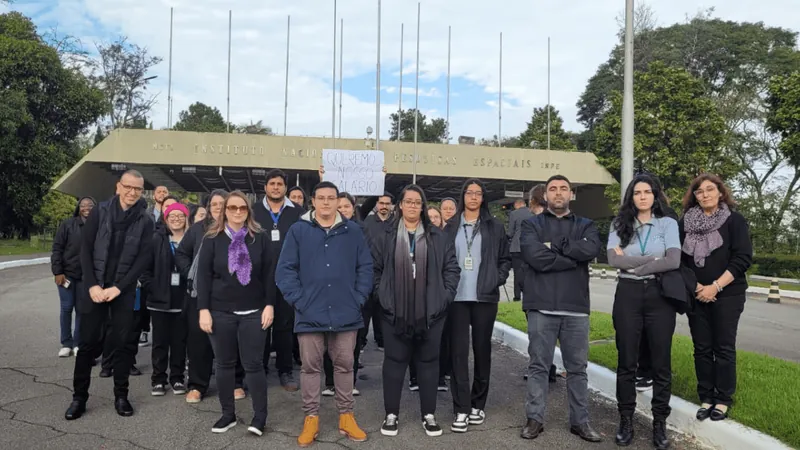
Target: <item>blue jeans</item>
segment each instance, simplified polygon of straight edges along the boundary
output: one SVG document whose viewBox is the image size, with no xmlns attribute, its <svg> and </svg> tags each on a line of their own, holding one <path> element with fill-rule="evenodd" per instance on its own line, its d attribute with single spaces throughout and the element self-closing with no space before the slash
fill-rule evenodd
<svg viewBox="0 0 800 450">
<path fill-rule="evenodd" d="M 72 328 L 72 315 L 75 308 L 76 288 L 76 282 L 72 281 L 68 289 L 61 286 L 57 287 L 60 300 L 60 340 L 62 347 L 69 348 L 74 348 L 79 346 L 80 314 L 75 313 L 75 319 L 74 332 Z"/>
</svg>

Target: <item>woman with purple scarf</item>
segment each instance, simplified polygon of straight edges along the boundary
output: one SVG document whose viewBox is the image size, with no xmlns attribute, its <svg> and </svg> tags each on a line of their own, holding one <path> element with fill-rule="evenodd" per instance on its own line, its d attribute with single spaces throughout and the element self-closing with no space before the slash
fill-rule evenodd
<svg viewBox="0 0 800 450">
<path fill-rule="evenodd" d="M 730 191 L 718 176 L 703 173 L 693 181 L 683 200 L 684 214 L 679 223 L 679 227 L 682 244 L 682 263 L 693 271 L 697 279 L 696 302 L 693 310 L 688 315 L 694 346 L 695 366 L 698 383 L 698 394 L 702 404 L 697 413 L 697 420 L 721 421 L 727 418 L 736 385 L 736 338 L 739 319 L 745 305 L 747 285 L 746 272 L 752 263 L 752 246 L 747 222 L 742 215 L 732 210 L 735 204 Z"/>
<path fill-rule="evenodd" d="M 263 368 L 263 356 L 266 340 L 265 333 L 274 320 L 274 302 L 277 296 L 277 289 L 274 278 L 275 268 L 269 250 L 269 241 L 254 219 L 251 205 L 247 197 L 241 191 L 233 191 L 227 198 L 223 206 L 224 219 L 213 223 L 206 235 L 199 257 L 196 281 L 200 328 L 209 334 L 216 358 L 216 377 L 222 416 L 212 427 L 213 433 L 222 433 L 237 425 L 234 400 L 236 356 L 240 354 L 247 384 L 252 396 L 254 415 L 248 431 L 258 436 L 263 435 L 267 416 L 267 380 Z"/>
</svg>

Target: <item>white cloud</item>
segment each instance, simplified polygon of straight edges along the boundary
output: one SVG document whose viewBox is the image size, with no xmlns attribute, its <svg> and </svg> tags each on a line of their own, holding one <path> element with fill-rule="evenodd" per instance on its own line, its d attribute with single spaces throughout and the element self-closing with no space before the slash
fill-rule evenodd
<svg viewBox="0 0 800 450">
<path fill-rule="evenodd" d="M 231 80 L 231 120 L 239 121 L 260 120 L 282 133 L 286 32 L 286 15 L 292 14 L 288 128 L 289 134 L 330 135 L 332 107 L 331 77 L 334 66 L 332 49 L 333 33 L 333 3 L 329 0 L 306 0 L 298 2 L 275 0 L 49 0 L 58 4 L 49 16 L 60 23 L 60 30 L 80 29 L 87 37 L 97 35 L 88 18 L 94 18 L 108 29 L 129 35 L 131 40 L 166 58 L 169 52 L 169 6 L 175 6 L 173 79 L 174 115 L 194 101 L 203 101 L 225 112 L 227 64 L 228 9 L 233 9 L 233 46 Z M 509 135 L 521 131 L 533 107 L 545 105 L 547 94 L 547 36 L 552 37 L 551 99 L 561 111 L 568 128 L 577 129 L 575 103 L 599 64 L 605 61 L 616 40 L 617 16 L 625 6 L 623 0 L 598 0 L 577 2 L 506 0 L 502 3 L 466 0 L 460 2 L 428 0 L 422 4 L 420 59 L 420 96 L 426 98 L 424 109 L 444 110 L 444 94 L 430 83 L 444 78 L 447 71 L 447 26 L 452 26 L 452 76 L 465 79 L 495 98 L 499 87 L 499 33 L 503 31 L 503 131 Z M 339 16 L 344 18 L 344 55 L 345 91 L 375 93 L 375 84 L 355 90 L 346 78 L 375 74 L 377 2 L 338 0 Z M 416 53 L 416 3 L 405 0 L 383 0 L 381 63 L 384 77 L 401 71 L 413 81 Z M 790 14 L 797 0 L 763 0 L 755 10 L 750 0 L 716 0 L 716 15 L 727 20 L 762 22 L 775 26 L 797 27 L 797 14 Z M 480 98 L 473 110 L 451 109 L 452 136 L 462 134 L 488 138 L 497 132 L 496 99 Z M 365 126 L 374 125 L 375 105 L 346 93 L 343 100 L 343 135 L 362 138 Z M 684 16 L 713 5 L 694 0 L 650 0 L 660 24 L 684 21 Z M 167 61 L 158 66 L 155 87 L 161 91 L 154 117 L 156 127 L 166 125 Z M 382 137 L 388 136 L 389 114 L 397 109 L 397 88 L 385 87 L 382 99 Z M 399 63 L 401 22 L 405 24 L 403 64 Z M 35 2 L 15 6 L 35 10 Z M 404 88 L 403 92 L 413 96 L 414 87 Z M 338 88 L 334 107 L 338 112 Z"/>
</svg>

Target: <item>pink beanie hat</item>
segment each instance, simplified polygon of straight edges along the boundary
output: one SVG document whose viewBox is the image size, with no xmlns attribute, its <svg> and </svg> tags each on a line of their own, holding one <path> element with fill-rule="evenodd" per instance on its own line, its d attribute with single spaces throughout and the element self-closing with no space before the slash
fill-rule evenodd
<svg viewBox="0 0 800 450">
<path fill-rule="evenodd" d="M 177 202 L 173 204 L 169 206 L 168 206 L 164 213 L 164 217 L 167 218 L 171 212 L 177 210 L 181 212 L 188 218 L 189 212 L 186 206 L 181 203 Z"/>
</svg>

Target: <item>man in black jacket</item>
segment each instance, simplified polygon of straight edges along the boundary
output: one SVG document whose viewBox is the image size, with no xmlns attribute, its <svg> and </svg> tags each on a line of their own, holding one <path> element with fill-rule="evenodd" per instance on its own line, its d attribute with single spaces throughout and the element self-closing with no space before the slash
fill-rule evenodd
<svg viewBox="0 0 800 450">
<path fill-rule="evenodd" d="M 51 257 L 52 270 L 58 290 L 61 308 L 60 317 L 60 341 L 62 347 L 58 354 L 59 357 L 69 357 L 73 352 L 77 356 L 79 344 L 80 316 L 76 311 L 75 319 L 74 334 L 72 326 L 72 313 L 75 306 L 76 288 L 82 277 L 80 260 L 81 238 L 81 231 L 90 213 L 97 203 L 92 197 L 83 197 L 78 201 L 72 218 L 66 220 L 60 225 L 53 241 Z"/>
<path fill-rule="evenodd" d="M 568 178 L 557 174 L 546 182 L 546 198 L 548 207 L 543 213 L 522 222 L 520 244 L 522 257 L 532 270 L 526 271 L 523 298 L 523 310 L 527 313 L 530 361 L 526 408 L 527 422 L 522 431 L 521 438 L 534 439 L 542 432 L 548 389 L 548 373 L 552 363 L 556 340 L 560 342 L 562 357 L 567 374 L 571 432 L 590 442 L 600 442 L 601 438 L 589 425 L 588 404 L 588 382 L 586 370 L 588 364 L 590 303 L 589 292 L 589 264 L 602 250 L 598 232 L 592 221 L 575 215 L 568 209 L 572 191 Z"/>
<path fill-rule="evenodd" d="M 373 205 L 372 201 L 365 202 L 360 209 L 360 216 L 363 223 L 364 233 L 368 244 L 374 253 L 374 240 L 383 238 L 387 224 L 393 223 L 393 206 L 394 198 L 392 194 L 384 191 L 384 195 L 377 198 L 377 204 L 376 212 L 370 215 L 369 213 Z M 363 349 L 367 343 L 367 336 L 370 324 L 372 321 L 373 333 L 373 337 L 378 348 L 382 350 L 384 346 L 381 322 L 378 318 L 380 313 L 380 301 L 376 290 L 368 299 L 363 308 L 363 314 L 365 322 L 365 327 L 359 331 L 359 344 Z"/>
<path fill-rule="evenodd" d="M 261 225 L 270 242 L 271 260 L 278 261 L 285 237 L 290 227 L 299 220 L 302 213 L 300 206 L 295 204 L 286 197 L 288 176 L 280 169 L 274 169 L 266 174 L 265 195 L 262 201 L 253 205 L 254 218 Z M 275 316 L 271 331 L 266 332 L 266 344 L 264 348 L 264 367 L 266 372 L 273 348 L 276 353 L 276 363 L 281 387 L 290 392 L 296 392 L 300 388 L 293 375 L 293 353 L 294 339 L 293 335 L 294 319 L 294 310 L 285 300 L 279 290 L 278 298 L 275 304 Z"/>
<path fill-rule="evenodd" d="M 147 203 L 141 198 L 144 187 L 144 179 L 138 171 L 130 170 L 123 174 L 117 185 L 117 196 L 95 208 L 89 216 L 82 232 L 81 265 L 84 271 L 78 292 L 77 310 L 81 315 L 80 349 L 75 364 L 73 385 L 74 389 L 73 401 L 64 415 L 68 421 L 81 417 L 86 410 L 91 377 L 92 358 L 101 352 L 103 326 L 107 319 L 111 321 L 114 352 L 114 385 L 115 407 L 119 415 L 126 417 L 133 415 L 133 409 L 128 400 L 129 373 L 137 348 L 136 335 L 132 332 L 136 325 L 135 306 L 137 281 L 152 258 L 152 238 L 154 227 L 153 221 L 147 210 Z"/>
</svg>

